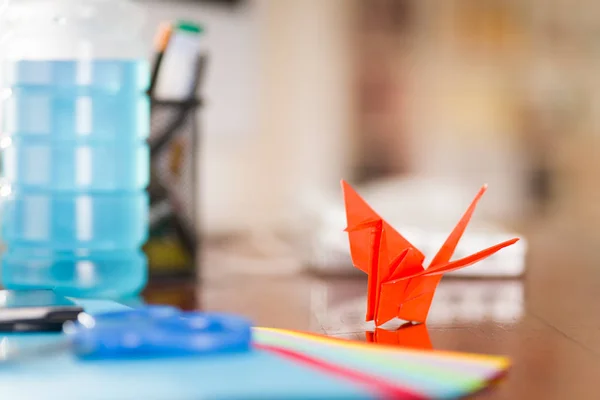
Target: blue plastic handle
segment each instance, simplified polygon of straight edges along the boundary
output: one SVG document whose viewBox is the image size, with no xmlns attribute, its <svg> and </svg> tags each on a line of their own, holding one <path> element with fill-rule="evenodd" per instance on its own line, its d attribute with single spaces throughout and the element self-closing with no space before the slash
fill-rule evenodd
<svg viewBox="0 0 600 400">
<path fill-rule="evenodd" d="M 93 317 L 84 314 L 78 321 L 65 326 L 64 331 L 71 341 L 77 355 L 82 358 L 90 359 L 107 358 L 111 359 L 118 358 L 205 355 L 245 352 L 251 349 L 252 324 L 244 318 L 235 315 L 218 313 L 184 312 L 172 307 L 164 306 L 149 306 L 137 309 L 101 314 Z"/>
</svg>

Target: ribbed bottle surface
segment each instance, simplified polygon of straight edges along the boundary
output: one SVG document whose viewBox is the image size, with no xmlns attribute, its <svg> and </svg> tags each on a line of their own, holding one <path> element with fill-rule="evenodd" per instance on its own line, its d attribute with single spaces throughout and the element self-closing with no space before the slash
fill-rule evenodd
<svg viewBox="0 0 600 400">
<path fill-rule="evenodd" d="M 84 60 L 30 60 L 4 61 L 3 70 L 2 148 L 3 175 L 11 191 L 3 203 L 3 237 L 7 250 L 2 259 L 2 284 L 9 289 L 52 288 L 67 295 L 79 297 L 126 296 L 138 292 L 147 282 L 147 264 L 141 247 L 147 239 L 148 225 L 148 198 L 146 192 L 149 176 L 149 150 L 146 140 L 150 131 L 149 100 L 146 95 L 150 73 L 147 60 L 90 59 Z"/>
</svg>

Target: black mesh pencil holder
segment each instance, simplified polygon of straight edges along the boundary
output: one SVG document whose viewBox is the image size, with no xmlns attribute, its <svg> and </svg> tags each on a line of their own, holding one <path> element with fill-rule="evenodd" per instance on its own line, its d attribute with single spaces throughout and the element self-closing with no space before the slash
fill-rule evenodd
<svg viewBox="0 0 600 400">
<path fill-rule="evenodd" d="M 199 238 L 197 193 L 199 189 L 198 170 L 199 147 L 200 139 L 199 116 L 203 102 L 197 95 L 200 79 L 204 69 L 206 57 L 202 55 L 198 60 L 196 79 L 190 91 L 190 98 L 180 101 L 167 101 L 154 98 L 150 92 L 151 108 L 151 133 L 149 139 L 151 162 L 151 176 L 148 191 L 150 202 L 150 223 L 149 238 L 144 248 L 148 259 L 150 279 L 177 278 L 196 278 L 199 252 Z"/>
</svg>

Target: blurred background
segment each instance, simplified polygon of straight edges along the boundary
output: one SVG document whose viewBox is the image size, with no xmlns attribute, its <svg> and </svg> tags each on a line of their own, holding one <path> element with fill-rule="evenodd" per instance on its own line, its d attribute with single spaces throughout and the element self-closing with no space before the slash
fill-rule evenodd
<svg viewBox="0 0 600 400">
<path fill-rule="evenodd" d="M 147 38 L 149 50 L 164 22 L 184 20 L 199 24 L 202 31 L 197 43 L 207 58 L 197 95 L 203 102 L 196 112 L 198 147 L 192 147 L 192 180 L 177 184 L 193 191 L 192 211 L 186 218 L 195 221 L 198 273 L 208 279 L 232 272 L 237 274 L 310 272 L 356 274 L 349 259 L 340 179 L 348 180 L 384 218 L 430 255 L 442 242 L 483 183 L 490 185 L 459 250 L 462 256 L 517 234 L 524 240 L 471 270 L 474 275 L 520 277 L 525 273 L 529 232 L 551 229 L 553 221 L 562 221 L 594 234 L 600 214 L 596 181 L 600 168 L 595 156 L 600 145 L 600 53 L 596 38 L 600 30 L 599 7 L 594 1 L 535 0 L 147 0 L 136 0 L 149 11 Z M 161 264 L 175 262 L 168 256 Z"/>
<path fill-rule="evenodd" d="M 147 1 L 157 22 L 166 18 L 195 18 L 207 28 L 203 43 L 211 57 L 202 94 L 207 103 L 201 112 L 202 142 L 199 159 L 199 219 L 203 237 L 216 249 L 226 241 L 225 254 L 232 255 L 232 243 L 247 254 L 281 256 L 273 270 L 280 272 L 302 269 L 308 264 L 332 264 L 332 248 L 340 249 L 345 239 L 340 179 L 349 180 L 385 217 L 423 229 L 449 231 L 479 187 L 486 182 L 490 187 L 476 214 L 473 226 L 486 225 L 490 233 L 524 232 L 550 219 L 564 218 L 590 222 L 599 218 L 595 180 L 599 166 L 595 159 L 600 118 L 597 64 L 600 59 L 595 38 L 600 26 L 594 1 L 579 1 L 577 7 L 566 1 L 453 0 L 449 1 L 415 0 L 321 0 L 159 1 Z M 248 263 L 239 272 L 251 272 Z M 205 271 L 210 274 L 210 259 Z"/>
</svg>

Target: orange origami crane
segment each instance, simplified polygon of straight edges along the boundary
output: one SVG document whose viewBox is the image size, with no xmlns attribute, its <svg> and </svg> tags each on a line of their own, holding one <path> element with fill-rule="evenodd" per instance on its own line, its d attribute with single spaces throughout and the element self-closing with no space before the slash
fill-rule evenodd
<svg viewBox="0 0 600 400">
<path fill-rule="evenodd" d="M 459 241 L 465 230 L 478 202 L 488 187 L 483 186 L 459 222 L 433 259 L 427 269 L 423 268 L 424 255 L 386 222 L 368 205 L 348 183 L 342 181 L 346 212 L 350 249 L 352 260 L 355 267 L 368 274 L 368 287 L 366 321 L 373 321 L 379 326 L 397 317 L 405 321 L 418 322 L 425 322 L 433 299 L 434 293 L 444 273 L 460 269 L 487 258 L 501 249 L 516 243 L 519 239 L 515 238 L 461 259 L 450 261 Z"/>
</svg>

